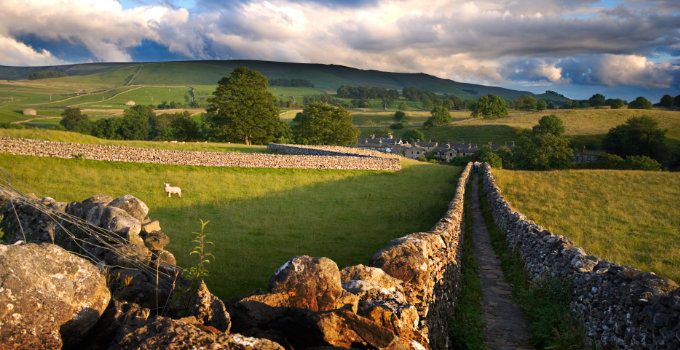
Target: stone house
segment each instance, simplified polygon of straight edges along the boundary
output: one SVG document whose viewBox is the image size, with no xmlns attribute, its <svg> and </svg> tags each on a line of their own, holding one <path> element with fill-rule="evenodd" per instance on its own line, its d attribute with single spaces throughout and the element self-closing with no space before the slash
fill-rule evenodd
<svg viewBox="0 0 680 350">
<path fill-rule="evenodd" d="M 438 160 L 444 162 L 449 162 L 458 155 L 458 151 L 455 149 L 451 143 L 445 143 L 434 149 L 434 157 Z"/>
</svg>

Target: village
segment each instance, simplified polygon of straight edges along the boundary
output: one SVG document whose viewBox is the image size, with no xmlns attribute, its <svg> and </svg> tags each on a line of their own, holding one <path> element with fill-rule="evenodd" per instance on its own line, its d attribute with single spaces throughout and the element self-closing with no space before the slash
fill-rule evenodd
<svg viewBox="0 0 680 350">
<path fill-rule="evenodd" d="M 480 146 L 476 144 L 463 142 L 449 142 L 423 141 L 417 140 L 410 143 L 398 138 L 394 138 L 392 134 L 388 134 L 388 137 L 376 137 L 373 135 L 367 138 L 359 138 L 356 147 L 378 151 L 386 153 L 399 154 L 410 159 L 418 159 L 422 157 L 429 159 L 434 159 L 441 162 L 449 162 L 456 157 L 472 155 L 478 150 Z M 515 147 L 514 142 L 511 144 L 504 145 L 488 144 L 494 151 L 503 146 L 511 150 Z"/>
</svg>

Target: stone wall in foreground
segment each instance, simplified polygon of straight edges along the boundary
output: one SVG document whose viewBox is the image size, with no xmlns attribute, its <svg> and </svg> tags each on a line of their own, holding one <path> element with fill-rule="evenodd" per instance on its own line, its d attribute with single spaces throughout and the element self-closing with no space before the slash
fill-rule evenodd
<svg viewBox="0 0 680 350">
<path fill-rule="evenodd" d="M 627 266 L 622 266 L 588 254 L 567 238 L 544 229 L 513 208 L 504 198 L 492 175 L 490 167 L 484 164 L 484 186 L 496 223 L 505 234 L 510 246 L 521 255 L 532 278 L 539 279 L 551 276 L 572 281 L 573 287 L 571 306 L 585 324 L 589 337 L 596 343 L 623 349 L 680 349 L 680 289 L 674 281 Z"/>
<path fill-rule="evenodd" d="M 387 170 L 396 171 L 401 169 L 400 159 L 342 153 L 335 151 L 320 155 L 312 154 L 317 152 L 311 151 L 305 155 L 294 155 L 247 153 L 229 153 L 167 150 L 118 146 L 68 143 L 5 137 L 0 137 L 0 152 L 21 155 L 66 158 L 78 158 L 108 161 L 201 166 L 224 167 L 294 168 L 316 169 L 357 170 Z M 301 145 L 294 148 L 303 148 Z M 283 148 L 292 148 L 287 146 Z"/>
</svg>

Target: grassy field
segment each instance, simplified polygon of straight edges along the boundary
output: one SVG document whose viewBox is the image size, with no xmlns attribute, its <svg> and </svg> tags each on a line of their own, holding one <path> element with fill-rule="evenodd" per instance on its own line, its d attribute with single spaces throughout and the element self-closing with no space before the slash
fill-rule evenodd
<svg viewBox="0 0 680 350">
<path fill-rule="evenodd" d="M 428 230 L 444 212 L 453 195 L 460 168 L 404 160 L 402 172 L 388 172 L 279 169 L 218 168 L 101 162 L 75 159 L 54 159 L 0 154 L 0 166 L 9 176 L 9 181 L 24 192 L 31 192 L 65 201 L 83 200 L 99 192 L 114 197 L 129 193 L 133 194 L 149 205 L 151 218 L 160 220 L 163 230 L 172 239 L 168 249 L 175 254 L 180 265 L 189 266 L 195 263 L 195 256 L 188 255 L 193 246 L 191 232 L 199 230 L 200 219 L 212 221 L 208 226 L 216 260 L 210 266 L 211 275 L 207 281 L 212 290 L 222 298 L 234 297 L 266 286 L 268 279 L 284 261 L 297 254 L 331 257 L 340 267 L 367 262 L 370 256 L 385 246 L 390 239 L 414 232 Z M 167 198 L 163 190 L 164 181 L 182 187 L 184 197 Z"/>
<path fill-rule="evenodd" d="M 590 253 L 615 262 L 632 266 L 680 281 L 680 183 L 680 174 L 663 172 L 585 170 L 576 170 L 541 172 L 494 170 L 494 175 L 507 200 L 530 219 L 558 234 L 567 236 Z"/>
</svg>

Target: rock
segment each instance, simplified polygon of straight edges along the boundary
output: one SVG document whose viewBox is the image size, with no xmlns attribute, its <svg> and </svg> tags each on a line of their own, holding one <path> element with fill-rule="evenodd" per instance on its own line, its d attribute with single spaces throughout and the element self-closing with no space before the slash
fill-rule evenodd
<svg viewBox="0 0 680 350">
<path fill-rule="evenodd" d="M 108 251 L 105 256 L 104 259 L 107 264 L 112 266 L 132 268 L 137 268 L 141 265 L 147 265 L 150 263 L 152 254 L 146 247 L 134 244 L 120 244 L 113 246 L 113 249 Z"/>
<path fill-rule="evenodd" d="M 287 261 L 271 278 L 268 285 L 269 293 L 279 293 L 288 294 L 289 306 L 307 309 L 314 311 L 339 309 L 349 303 L 355 311 L 358 298 L 350 293 L 345 292 L 342 288 L 339 269 L 334 261 L 325 257 L 317 258 L 306 256 L 296 256 Z"/>
<path fill-rule="evenodd" d="M 395 342 L 397 338 L 391 331 L 366 318 L 357 315 L 346 310 L 339 310 L 334 312 L 324 313 L 320 313 L 316 324 L 322 333 L 325 341 L 332 346 L 349 348 L 350 347 L 356 347 L 358 343 L 365 347 L 374 348 L 387 348 Z"/>
<path fill-rule="evenodd" d="M 126 332 L 144 325 L 149 317 L 150 310 L 133 303 L 121 302 L 114 299 L 113 298 L 95 326 L 89 332 L 86 339 L 84 339 L 78 344 L 74 344 L 71 348 L 75 349 L 86 348 L 92 350 L 101 350 L 108 349 L 113 342 L 114 338 L 118 332 Z"/>
<path fill-rule="evenodd" d="M 341 275 L 342 285 L 345 290 L 358 296 L 363 300 L 395 299 L 406 304 L 406 299 L 403 293 L 403 289 L 401 281 L 385 273 L 382 269 L 360 265 L 344 267 L 341 271 Z"/>
<path fill-rule="evenodd" d="M 267 294 L 257 294 L 245 297 L 229 305 L 228 311 L 232 320 L 232 332 L 242 332 L 249 329 L 265 327 L 269 323 L 277 319 L 284 317 L 289 310 L 289 305 L 288 294 L 280 293 L 271 293 Z"/>
<path fill-rule="evenodd" d="M 158 262 L 158 266 L 176 266 L 176 260 L 173 254 L 166 250 L 160 250 L 152 252 L 152 258 L 150 266 L 155 267 Z"/>
<path fill-rule="evenodd" d="M 0 245 L 0 310 L 0 347 L 37 348 L 59 349 L 62 345 L 62 339 L 74 340 L 81 337 L 94 326 L 109 303 L 110 295 L 105 279 L 98 269 L 85 259 L 78 257 L 55 245 L 49 244 L 27 244 L 12 246 Z"/>
<path fill-rule="evenodd" d="M 70 214 L 81 218 L 87 220 L 87 215 L 94 207 L 99 206 L 105 206 L 112 201 L 111 197 L 99 194 L 98 194 L 81 202 L 75 202 L 69 203 L 65 209 L 66 212 Z"/>
<path fill-rule="evenodd" d="M 141 229 L 141 225 L 140 221 L 129 214 L 125 210 L 115 207 L 108 206 L 101 210 L 100 220 L 98 225 L 103 228 L 111 231 L 123 238 L 129 243 L 144 246 L 144 243 L 140 236 Z M 96 211 L 99 207 L 94 208 Z"/>
<path fill-rule="evenodd" d="M 109 203 L 109 206 L 114 207 L 120 208 L 127 212 L 127 213 L 141 222 L 143 222 L 149 211 L 148 206 L 143 202 L 137 198 L 130 194 L 126 194 L 113 200 Z"/>
<path fill-rule="evenodd" d="M 153 221 L 144 222 L 144 220 L 142 224 L 142 232 L 147 234 L 158 231 L 161 231 L 161 227 L 159 222 L 157 220 Z M 145 218 L 146 221 L 149 218 Z"/>
<path fill-rule="evenodd" d="M 163 233 L 159 231 L 152 231 L 144 236 L 143 240 L 146 247 L 153 251 L 158 251 L 163 249 L 170 241 L 169 237 Z"/>
<path fill-rule="evenodd" d="M 204 282 L 200 281 L 193 290 L 190 284 L 184 287 L 180 286 L 179 288 L 188 288 L 188 292 L 183 294 L 179 294 L 179 298 L 173 299 L 170 308 L 169 314 L 175 317 L 184 316 L 194 316 L 201 324 L 213 327 L 223 332 L 229 332 L 231 325 L 231 318 L 222 301 L 210 292 Z"/>
<path fill-rule="evenodd" d="M 176 320 L 161 316 L 156 316 L 148 321 L 143 325 L 124 334 L 119 333 L 116 344 L 112 345 L 109 349 L 189 349 L 193 348 L 226 349 L 240 349 L 247 350 L 251 349 L 284 350 L 280 345 L 266 339 L 259 339 L 223 333 L 202 325 L 194 317 L 188 317 Z"/>
</svg>

